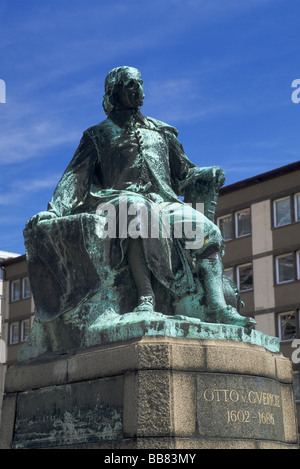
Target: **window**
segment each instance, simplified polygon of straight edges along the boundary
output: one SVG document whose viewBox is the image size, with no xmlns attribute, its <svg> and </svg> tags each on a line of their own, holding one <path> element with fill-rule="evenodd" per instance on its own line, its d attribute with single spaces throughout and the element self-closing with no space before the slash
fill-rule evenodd
<svg viewBox="0 0 300 469">
<path fill-rule="evenodd" d="M 231 240 L 234 238 L 238 238 L 252 234 L 251 233 L 251 210 L 249 207 L 238 211 L 233 214 L 228 214 L 221 216 L 217 218 L 217 224 L 220 229 L 222 235 L 224 240 L 227 241 Z"/>
<path fill-rule="evenodd" d="M 274 226 L 277 227 L 289 224 L 292 222 L 291 215 L 291 200 L 290 196 L 289 196 L 274 201 Z"/>
<path fill-rule="evenodd" d="M 246 208 L 246 209 L 239 211 L 235 213 L 236 225 L 236 237 L 240 237 L 245 236 L 251 234 L 251 213 L 250 208 Z"/>
<path fill-rule="evenodd" d="M 295 222 L 300 221 L 300 193 L 296 193 L 294 197 L 295 213 Z"/>
<path fill-rule="evenodd" d="M 12 346 L 12 344 L 17 344 L 19 341 L 19 322 L 15 322 L 10 324 L 10 331 L 9 342 Z"/>
<path fill-rule="evenodd" d="M 278 323 L 279 334 L 279 339 L 282 341 L 295 339 L 297 336 L 297 314 L 294 312 L 287 312 L 285 313 L 280 313 L 278 316 L 279 325 Z"/>
<path fill-rule="evenodd" d="M 284 197 L 282 197 L 273 201 L 273 209 L 274 227 L 278 227 L 290 224 L 296 222 L 300 222 L 300 192 L 294 194 L 290 194 Z"/>
<path fill-rule="evenodd" d="M 21 321 L 21 342 L 25 342 L 27 339 L 29 335 L 30 329 L 30 319 L 26 319 L 26 320 Z"/>
<path fill-rule="evenodd" d="M 10 345 L 17 344 L 21 341 L 21 342 L 25 342 L 27 339 L 29 335 L 31 327 L 31 320 L 29 319 L 25 319 L 25 320 L 14 322 L 10 324 L 9 335 L 9 343 Z"/>
<path fill-rule="evenodd" d="M 218 226 L 225 241 L 233 239 L 232 238 L 232 217 L 230 214 L 218 218 L 217 223 L 218 221 Z"/>
<path fill-rule="evenodd" d="M 230 268 L 224 269 L 224 271 L 225 275 L 233 281 L 234 281 L 234 272 L 232 267 Z"/>
<path fill-rule="evenodd" d="M 289 253 L 276 257 L 276 282 L 277 284 L 289 282 L 294 280 L 294 257 L 293 253 Z"/>
<path fill-rule="evenodd" d="M 21 300 L 19 299 L 23 299 L 30 298 L 31 294 L 30 284 L 29 281 L 28 277 L 24 277 L 23 279 L 19 279 L 17 280 L 11 281 L 11 302 L 15 302 Z"/>
<path fill-rule="evenodd" d="M 31 294 L 30 286 L 28 277 L 24 277 L 22 281 L 22 297 L 25 298 L 29 298 Z"/>
<path fill-rule="evenodd" d="M 237 278 L 238 288 L 241 292 L 253 289 L 253 279 L 252 264 L 243 264 L 245 265 L 238 266 L 237 269 Z"/>
<path fill-rule="evenodd" d="M 11 282 L 11 300 L 12 302 L 20 300 L 21 293 L 20 288 L 20 280 L 16 280 Z"/>
</svg>

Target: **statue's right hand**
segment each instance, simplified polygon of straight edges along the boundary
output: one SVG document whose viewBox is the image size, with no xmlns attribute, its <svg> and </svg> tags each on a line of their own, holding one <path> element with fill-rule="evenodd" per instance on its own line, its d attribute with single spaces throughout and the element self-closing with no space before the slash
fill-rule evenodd
<svg viewBox="0 0 300 469">
<path fill-rule="evenodd" d="M 26 229 L 32 229 L 36 227 L 40 221 L 44 220 L 48 220 L 53 218 L 57 218 L 57 214 L 56 216 L 53 212 L 46 211 L 42 211 L 30 218 L 26 224 Z"/>
</svg>

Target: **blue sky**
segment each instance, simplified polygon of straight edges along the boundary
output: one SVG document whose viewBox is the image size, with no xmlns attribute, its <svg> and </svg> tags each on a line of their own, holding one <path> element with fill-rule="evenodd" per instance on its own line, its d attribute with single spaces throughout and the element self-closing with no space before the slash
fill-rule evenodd
<svg viewBox="0 0 300 469">
<path fill-rule="evenodd" d="M 292 81 L 300 77 L 300 4 L 298 0 L 94 0 L 0 0 L 0 78 L 6 83 L 6 103 L 0 103 L 0 250 L 24 253 L 23 228 L 30 217 L 46 208 L 59 179 L 72 157 L 84 130 L 106 118 L 102 108 L 105 75 L 115 66 L 128 65 L 141 69 L 145 87 L 145 103 L 141 112 L 174 125 L 179 131 L 179 137 L 190 160 L 200 166 L 221 165 L 226 173 L 226 185 L 299 160 L 300 146 L 300 105 L 292 102 Z"/>
</svg>

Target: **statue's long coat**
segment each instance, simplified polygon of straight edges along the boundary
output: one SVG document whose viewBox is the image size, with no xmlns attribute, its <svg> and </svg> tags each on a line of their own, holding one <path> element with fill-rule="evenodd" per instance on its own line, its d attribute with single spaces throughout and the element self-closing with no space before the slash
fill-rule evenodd
<svg viewBox="0 0 300 469">
<path fill-rule="evenodd" d="M 138 202 L 144 202 L 148 209 L 155 211 L 159 205 L 153 200 L 159 195 L 158 202 L 184 204 L 178 197 L 181 193 L 181 184 L 196 167 L 188 160 L 180 143 L 177 139 L 177 132 L 175 128 L 154 119 L 146 118 L 140 114 L 133 128 L 121 128 L 109 118 L 85 131 L 73 158 L 58 184 L 47 209 L 58 217 L 42 221 L 33 229 L 25 229 L 24 234 L 30 279 L 38 315 L 42 321 L 48 321 L 70 310 L 85 300 L 101 288 L 101 257 L 98 252 L 108 247 L 107 241 L 96 235 L 99 228 L 98 204 L 111 203 L 118 209 L 121 197 L 126 197 L 129 205 Z M 149 237 L 143 239 L 145 257 L 149 268 L 156 279 L 166 288 L 180 296 L 194 291 L 195 285 L 192 270 L 181 239 L 154 239 Z M 110 239 L 109 248 L 109 261 L 112 269 L 116 269 L 126 261 L 126 240 Z M 205 218 L 203 252 L 208 246 L 220 245 L 221 238 L 214 224 Z M 44 292 L 41 288 L 41 278 L 44 278 Z"/>
</svg>

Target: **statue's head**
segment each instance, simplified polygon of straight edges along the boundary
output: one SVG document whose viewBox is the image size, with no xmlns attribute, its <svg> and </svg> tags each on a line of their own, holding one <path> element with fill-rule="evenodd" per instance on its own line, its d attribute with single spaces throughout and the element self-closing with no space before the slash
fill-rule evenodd
<svg viewBox="0 0 300 469">
<path fill-rule="evenodd" d="M 140 109 L 143 104 L 144 93 L 143 90 L 143 83 L 140 71 L 135 68 L 126 66 L 118 67 L 110 71 L 105 80 L 105 93 L 103 103 L 103 107 L 106 114 L 109 115 L 113 110 L 128 109 Z"/>
</svg>

